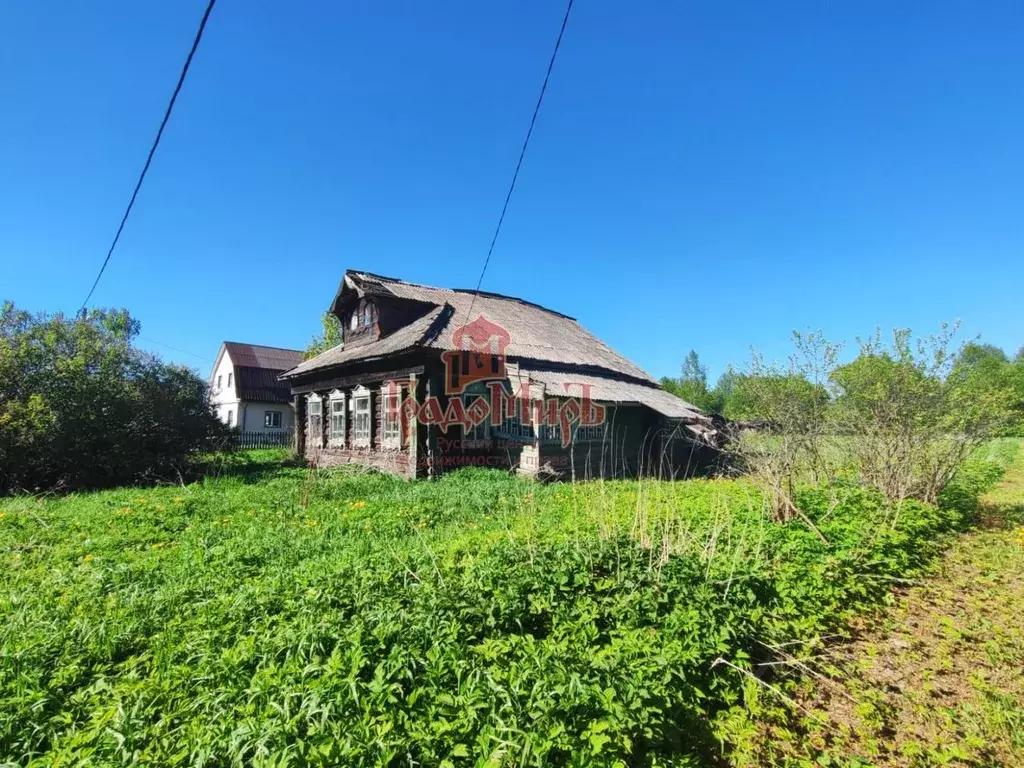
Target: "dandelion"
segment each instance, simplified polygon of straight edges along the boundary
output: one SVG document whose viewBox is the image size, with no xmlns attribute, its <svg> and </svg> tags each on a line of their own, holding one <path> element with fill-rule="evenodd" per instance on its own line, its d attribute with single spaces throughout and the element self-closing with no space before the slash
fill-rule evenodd
<svg viewBox="0 0 1024 768">
<path fill-rule="evenodd" d="M 179 504 L 184 502 L 186 498 L 181 496 L 177 496 L 172 499 L 173 504 L 174 503 Z"/>
<path fill-rule="evenodd" d="M 2 519 L 5 517 L 5 513 L 1 511 L 0 512 L 0 519 Z"/>
<path fill-rule="evenodd" d="M 136 503 L 143 504 L 147 503 L 146 502 L 146 498 L 144 497 L 138 497 L 135 499 Z"/>
<path fill-rule="evenodd" d="M 88 553 L 83 556 L 82 561 L 85 562 L 89 562 L 93 560 L 94 559 L 94 555 L 92 553 Z"/>
</svg>

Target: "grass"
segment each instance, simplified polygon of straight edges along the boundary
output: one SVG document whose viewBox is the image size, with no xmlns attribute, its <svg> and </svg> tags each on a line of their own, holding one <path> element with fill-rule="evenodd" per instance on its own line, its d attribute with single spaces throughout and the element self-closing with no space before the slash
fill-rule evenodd
<svg viewBox="0 0 1024 768">
<path fill-rule="evenodd" d="M 462 471 L 431 483 L 409 483 L 383 475 L 309 471 L 283 462 L 284 454 L 255 452 L 212 463 L 206 480 L 192 484 L 0 502 L 0 760 L 19 765 L 567 765 L 701 765 L 721 761 L 723 746 L 742 758 L 738 740 L 751 725 L 738 716 L 762 685 L 752 673 L 779 658 L 772 648 L 834 632 L 856 616 L 888 601 L 893 582 L 922 574 L 963 519 L 959 513 L 910 502 L 895 511 L 858 488 L 807 489 L 797 501 L 829 540 L 825 544 L 799 522 L 774 523 L 757 488 L 741 481 L 631 482 L 541 485 L 490 472 Z"/>
<path fill-rule="evenodd" d="M 988 445 L 983 456 L 1007 467 L 1003 481 L 984 496 L 979 525 L 952 545 L 931 577 L 901 590 L 894 608 L 873 620 L 861 622 L 852 635 L 802 649 L 798 669 L 803 673 L 785 686 L 797 708 L 762 699 L 760 717 L 733 758 L 736 764 L 776 765 L 969 766 L 1024 766 L 1024 613 L 1024 441 L 1007 439 Z"/>
</svg>

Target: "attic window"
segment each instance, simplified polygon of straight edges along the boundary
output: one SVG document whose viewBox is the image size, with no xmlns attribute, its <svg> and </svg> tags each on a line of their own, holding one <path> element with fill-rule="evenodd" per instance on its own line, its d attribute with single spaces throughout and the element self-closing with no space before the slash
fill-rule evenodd
<svg viewBox="0 0 1024 768">
<path fill-rule="evenodd" d="M 350 330 L 356 330 L 358 326 L 359 322 L 359 315 L 358 311 L 353 311 L 350 318 Z"/>
<path fill-rule="evenodd" d="M 368 326 L 372 325 L 372 307 L 368 302 L 363 309 L 363 325 Z"/>
</svg>

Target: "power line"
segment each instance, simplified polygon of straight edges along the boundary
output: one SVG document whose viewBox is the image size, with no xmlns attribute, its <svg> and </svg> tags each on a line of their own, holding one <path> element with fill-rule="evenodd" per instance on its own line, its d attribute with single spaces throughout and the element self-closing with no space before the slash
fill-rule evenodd
<svg viewBox="0 0 1024 768">
<path fill-rule="evenodd" d="M 179 93 L 183 85 L 194 55 L 199 45 L 206 25 L 216 0 L 209 0 L 190 50 L 185 62 L 157 133 L 149 152 L 143 168 L 109 250 L 81 308 L 80 313 L 84 312 L 110 260 L 112 254 L 117 244 L 133 207 L 171 114 Z"/>
<path fill-rule="evenodd" d="M 467 317 L 467 322 L 471 321 L 473 306 L 478 295 L 501 229 L 518 177 L 537 118 L 553 69 L 566 28 L 573 5 L 573 0 L 569 0 L 540 91 L 505 200 L 475 289 Z"/>
<path fill-rule="evenodd" d="M 142 341 L 143 341 L 163 347 L 184 354 L 209 362 L 214 362 L 212 359 L 189 351 L 180 349 L 156 340 L 141 336 L 137 337 Z"/>
</svg>

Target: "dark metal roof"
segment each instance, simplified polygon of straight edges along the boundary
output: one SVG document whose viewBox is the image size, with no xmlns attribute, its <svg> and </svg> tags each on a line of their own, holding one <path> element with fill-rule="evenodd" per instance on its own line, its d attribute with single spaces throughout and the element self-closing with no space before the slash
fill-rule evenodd
<svg viewBox="0 0 1024 768">
<path fill-rule="evenodd" d="M 283 371 L 294 367 L 302 361 L 302 351 L 236 342 L 225 341 L 224 346 L 235 366 L 243 366 Z"/>
<path fill-rule="evenodd" d="M 302 352 L 295 350 L 234 342 L 224 342 L 225 351 L 229 356 L 235 371 L 235 384 L 239 399 L 247 401 L 278 403 L 291 403 L 290 386 L 277 378 L 281 373 L 300 364 L 302 357 Z"/>
<path fill-rule="evenodd" d="M 291 403 L 290 385 L 279 381 L 278 377 L 281 371 L 276 370 L 235 365 L 237 393 L 240 400 L 251 401 L 281 403 Z"/>
</svg>

